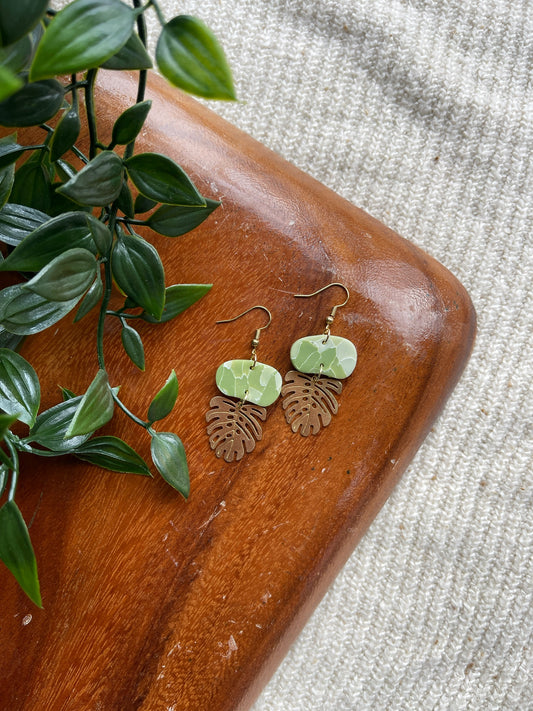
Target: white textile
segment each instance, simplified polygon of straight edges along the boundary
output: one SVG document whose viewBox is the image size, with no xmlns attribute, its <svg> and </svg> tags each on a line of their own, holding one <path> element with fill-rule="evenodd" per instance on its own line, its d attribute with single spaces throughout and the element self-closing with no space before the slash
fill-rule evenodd
<svg viewBox="0 0 533 711">
<path fill-rule="evenodd" d="M 209 104 L 214 110 L 437 258 L 461 280 L 475 301 L 479 330 L 473 356 L 447 407 L 402 480 L 255 705 L 253 711 L 514 710 L 533 709 L 532 633 L 533 629 L 533 502 L 532 443 L 533 309 L 532 305 L 533 249 L 533 95 L 531 73 L 533 50 L 533 3 L 528 0 L 164 0 L 160 3 L 167 17 L 185 13 L 202 17 L 220 39 L 232 67 L 241 104 Z"/>
</svg>

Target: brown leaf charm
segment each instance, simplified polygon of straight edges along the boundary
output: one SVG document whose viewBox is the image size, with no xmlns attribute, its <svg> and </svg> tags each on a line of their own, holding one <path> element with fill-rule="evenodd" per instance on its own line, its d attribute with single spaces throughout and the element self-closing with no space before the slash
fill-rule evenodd
<svg viewBox="0 0 533 711">
<path fill-rule="evenodd" d="M 333 393 L 340 394 L 342 390 L 342 383 L 337 379 L 322 376 L 318 377 L 291 370 L 285 376 L 286 383 L 282 388 L 281 392 L 283 399 L 282 405 L 285 412 L 286 419 L 293 432 L 300 430 L 301 435 L 317 434 L 321 428 L 327 426 L 331 421 L 332 414 L 338 414 L 338 403 Z"/>
<path fill-rule="evenodd" d="M 209 424 L 207 428 L 207 433 L 210 437 L 209 442 L 217 457 L 224 457 L 225 462 L 238 461 L 243 457 L 245 452 L 250 453 L 255 448 L 256 442 L 262 439 L 262 429 L 258 420 L 266 421 L 266 408 L 250 403 L 243 403 L 226 396 L 215 396 L 210 402 L 210 409 L 206 415 L 206 419 Z"/>
</svg>

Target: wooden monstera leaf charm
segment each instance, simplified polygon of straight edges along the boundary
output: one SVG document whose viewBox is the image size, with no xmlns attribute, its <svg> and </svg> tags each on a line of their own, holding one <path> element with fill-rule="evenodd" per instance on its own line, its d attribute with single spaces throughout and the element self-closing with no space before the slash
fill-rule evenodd
<svg viewBox="0 0 533 711">
<path fill-rule="evenodd" d="M 206 415 L 208 425 L 207 429 L 210 445 L 218 458 L 223 457 L 226 462 L 239 461 L 246 453 L 250 453 L 255 448 L 256 442 L 262 439 L 262 429 L 259 421 L 266 421 L 266 407 L 274 402 L 280 395 L 282 380 L 280 373 L 272 366 L 252 360 L 227 360 L 217 370 L 216 383 L 223 396 L 215 396 L 210 403 L 210 409 Z"/>
<path fill-rule="evenodd" d="M 240 401 L 236 401 L 226 396 L 215 396 L 210 403 L 210 409 L 206 416 L 208 424 L 207 430 L 211 447 L 215 451 L 216 457 L 224 457 L 226 462 L 239 461 L 247 453 L 251 452 L 255 448 L 256 442 L 262 439 L 262 430 L 259 420 L 266 421 L 266 408 L 257 405 L 244 403 Z"/>
<path fill-rule="evenodd" d="M 334 394 L 340 394 L 342 390 L 342 384 L 338 379 L 305 374 L 292 370 L 285 375 L 286 384 L 282 387 L 283 405 L 287 421 L 291 426 L 293 432 L 300 430 L 300 434 L 307 436 L 311 434 L 317 434 L 321 428 L 327 426 L 331 421 L 332 415 L 338 413 L 338 404 Z"/>
<path fill-rule="evenodd" d="M 293 432 L 299 432 L 303 436 L 319 433 L 320 429 L 330 424 L 332 417 L 338 410 L 338 404 L 335 395 L 341 394 L 342 386 L 340 380 L 349 376 L 354 370 L 357 359 L 357 353 L 354 344 L 346 338 L 329 335 L 329 330 L 327 334 L 313 335 L 298 339 L 292 346 L 290 353 L 292 364 L 298 370 L 290 370 L 285 377 L 286 383 L 282 389 L 283 403 L 286 419 Z"/>
</svg>

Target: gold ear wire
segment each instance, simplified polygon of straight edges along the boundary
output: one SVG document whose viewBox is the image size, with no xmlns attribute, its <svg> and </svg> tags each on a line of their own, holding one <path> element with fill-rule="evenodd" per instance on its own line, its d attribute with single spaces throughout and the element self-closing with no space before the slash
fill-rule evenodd
<svg viewBox="0 0 533 711">
<path fill-rule="evenodd" d="M 256 330 L 255 335 L 251 342 L 252 349 L 251 354 L 253 363 L 251 367 L 253 369 L 257 361 L 256 349 L 258 348 L 261 331 L 265 329 L 270 325 L 272 318 L 271 312 L 265 307 L 261 305 L 258 305 L 251 307 L 238 315 L 230 319 L 216 321 L 217 324 L 233 322 L 251 311 L 255 309 L 261 309 L 268 314 L 268 322 L 263 326 L 257 329 Z"/>
<path fill-rule="evenodd" d="M 330 333 L 330 327 L 334 320 L 338 308 L 345 306 L 349 299 L 350 295 L 348 288 L 342 283 L 335 282 L 327 285 L 310 294 L 295 294 L 292 296 L 299 298 L 308 298 L 314 296 L 327 289 L 334 286 L 342 287 L 346 293 L 346 299 L 341 303 L 334 306 L 333 307 L 330 314 L 327 318 L 324 333 L 326 337 L 324 343 L 328 340 Z"/>
</svg>

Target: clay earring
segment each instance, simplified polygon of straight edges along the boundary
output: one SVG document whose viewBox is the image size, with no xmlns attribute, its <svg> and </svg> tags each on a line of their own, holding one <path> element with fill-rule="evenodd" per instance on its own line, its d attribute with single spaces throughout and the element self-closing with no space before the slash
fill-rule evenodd
<svg viewBox="0 0 533 711">
<path fill-rule="evenodd" d="M 343 389 L 340 380 L 349 376 L 355 368 L 357 357 L 355 345 L 346 338 L 330 335 L 330 328 L 338 309 L 348 303 L 349 293 L 347 287 L 339 283 L 332 283 L 310 294 L 294 294 L 298 298 L 309 298 L 333 286 L 339 286 L 345 290 L 346 298 L 343 303 L 335 305 L 326 320 L 326 327 L 322 334 L 303 337 L 294 342 L 290 351 L 291 362 L 295 369 L 290 371 L 285 375 L 286 384 L 282 386 L 283 406 L 287 422 L 294 433 L 300 430 L 301 435 L 317 434 L 321 428 L 330 424 L 332 415 L 338 413 L 338 404 L 334 394 L 339 395 Z"/>
<path fill-rule="evenodd" d="M 256 442 L 262 439 L 262 430 L 259 420 L 266 421 L 266 408 L 279 397 L 282 383 L 282 376 L 274 367 L 257 361 L 257 352 L 261 331 L 269 327 L 272 317 L 270 312 L 265 306 L 254 306 L 231 319 L 217 321 L 217 324 L 232 322 L 255 309 L 263 309 L 269 316 L 267 324 L 257 329 L 251 343 L 251 358 L 243 360 L 229 360 L 219 366 L 216 373 L 216 383 L 223 396 L 215 396 L 210 402 L 211 409 L 205 414 L 208 423 L 207 431 L 211 448 L 219 458 L 223 456 L 226 462 L 239 461 L 245 452 L 250 453 L 255 448 Z"/>
</svg>

